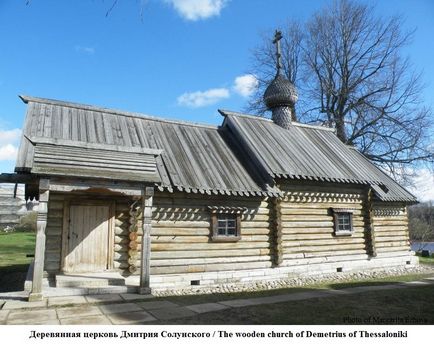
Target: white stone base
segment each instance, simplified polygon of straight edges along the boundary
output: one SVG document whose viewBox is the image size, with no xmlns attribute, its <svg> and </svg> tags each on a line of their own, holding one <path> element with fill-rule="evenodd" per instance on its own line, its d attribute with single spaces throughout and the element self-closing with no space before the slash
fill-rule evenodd
<svg viewBox="0 0 434 348">
<path fill-rule="evenodd" d="M 343 258 L 329 258 L 328 261 L 315 259 L 306 259 L 290 260 L 283 262 L 283 266 L 273 268 L 245 270 L 211 272 L 156 275 L 151 275 L 150 280 L 151 289 L 159 290 L 188 288 L 193 289 L 199 287 L 211 287 L 228 283 L 239 283 L 261 281 L 273 281 L 292 278 L 339 273 L 348 273 L 378 269 L 385 269 L 395 267 L 414 267 L 419 264 L 418 259 L 413 252 L 379 254 L 377 257 L 362 256 L 354 257 L 350 256 Z"/>
</svg>

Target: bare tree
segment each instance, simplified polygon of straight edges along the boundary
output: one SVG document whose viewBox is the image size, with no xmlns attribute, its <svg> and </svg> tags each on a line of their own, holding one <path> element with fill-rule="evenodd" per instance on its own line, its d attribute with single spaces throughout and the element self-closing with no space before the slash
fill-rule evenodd
<svg viewBox="0 0 434 348">
<path fill-rule="evenodd" d="M 423 105 L 421 94 L 424 86 L 421 81 L 421 74 L 414 71 L 408 58 L 403 57 L 403 48 L 410 42 L 413 32 L 402 32 L 402 19 L 398 16 L 388 18 L 376 16 L 374 8 L 368 5 L 346 0 L 340 0 L 318 12 L 305 24 L 290 22 L 283 31 L 285 39 L 282 43 L 283 51 L 284 73 L 289 80 L 294 83 L 299 91 L 299 101 L 296 106 L 298 117 L 305 122 L 314 122 L 336 127 L 337 136 L 344 142 L 357 147 L 366 157 L 388 169 L 394 174 L 403 174 L 408 165 L 421 161 L 434 161 L 434 150 L 430 148 L 432 116 L 431 110 Z M 265 108 L 262 103 L 262 94 L 267 85 L 274 77 L 275 56 L 270 37 L 252 53 L 254 61 L 252 72 L 259 78 L 259 90 L 249 103 L 248 109 L 264 115 Z"/>
</svg>

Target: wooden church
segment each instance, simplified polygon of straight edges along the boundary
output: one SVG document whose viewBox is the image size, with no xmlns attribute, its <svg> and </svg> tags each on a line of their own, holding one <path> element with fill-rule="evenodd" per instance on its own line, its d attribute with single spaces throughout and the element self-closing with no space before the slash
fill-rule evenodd
<svg viewBox="0 0 434 348">
<path fill-rule="evenodd" d="M 238 282 L 281 279 L 291 277 L 418 264 L 410 249 L 406 206 L 416 202 L 416 198 L 374 165 L 355 149 L 342 143 L 331 128 L 298 123 L 291 120 L 297 94 L 294 86 L 281 75 L 278 62 L 278 72 L 264 94 L 264 102 L 273 114 L 271 119 L 222 110 L 223 124 L 215 126 L 168 120 L 144 115 L 54 100 L 22 96 L 28 108 L 14 174 L 2 174 L 3 181 L 17 181 L 26 183 L 26 199 L 39 199 L 36 246 L 30 300 L 40 300 L 47 285 L 62 286 L 62 276 L 108 276 L 115 274 L 124 279 L 137 279 L 137 291 L 144 294 L 152 289 L 180 288 Z"/>
</svg>

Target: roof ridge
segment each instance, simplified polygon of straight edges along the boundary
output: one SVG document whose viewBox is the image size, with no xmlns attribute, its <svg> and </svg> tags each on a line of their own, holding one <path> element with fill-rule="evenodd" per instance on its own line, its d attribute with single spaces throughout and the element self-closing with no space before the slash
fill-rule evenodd
<svg viewBox="0 0 434 348">
<path fill-rule="evenodd" d="M 91 111 L 95 111 L 120 116 L 136 118 L 143 119 L 160 122 L 176 124 L 188 126 L 207 128 L 217 130 L 219 126 L 179 120 L 167 119 L 162 117 L 158 117 L 136 112 L 131 112 L 115 109 L 105 108 L 87 104 L 83 104 L 72 102 L 63 101 L 54 99 L 34 97 L 30 96 L 18 95 L 24 103 L 33 102 L 61 106 L 78 109 Z"/>
<path fill-rule="evenodd" d="M 260 121 L 264 121 L 274 123 L 271 119 L 256 115 L 254 115 L 243 113 L 227 110 L 222 109 L 218 109 L 218 112 L 224 117 L 232 115 L 237 117 L 241 117 L 260 120 Z M 297 122 L 292 122 L 291 125 L 296 127 L 300 127 L 316 129 L 321 130 L 334 132 L 336 128 L 333 128 L 325 126 L 306 124 Z"/>
<path fill-rule="evenodd" d="M 335 128 L 325 126 L 308 124 L 296 122 L 294 122 L 290 123 L 294 126 L 299 127 L 309 128 L 316 129 L 320 130 L 327 131 L 335 132 Z"/>
<path fill-rule="evenodd" d="M 251 118 L 257 119 L 262 121 L 273 122 L 272 120 L 261 116 L 248 114 L 238 112 L 227 110 L 222 109 L 218 109 L 218 111 L 223 117 L 230 116 L 227 114 L 233 114 L 238 117 L 242 117 Z"/>
</svg>

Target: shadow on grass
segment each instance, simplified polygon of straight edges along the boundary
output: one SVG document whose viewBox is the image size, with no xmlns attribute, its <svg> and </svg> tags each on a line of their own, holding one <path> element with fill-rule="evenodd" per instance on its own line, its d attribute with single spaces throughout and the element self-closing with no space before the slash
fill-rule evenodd
<svg viewBox="0 0 434 348">
<path fill-rule="evenodd" d="M 26 279 L 27 271 L 30 264 L 22 264 L 18 265 L 14 265 L 4 266 L 0 267 L 0 292 L 5 292 L 22 291 L 24 288 L 24 283 Z"/>
</svg>

